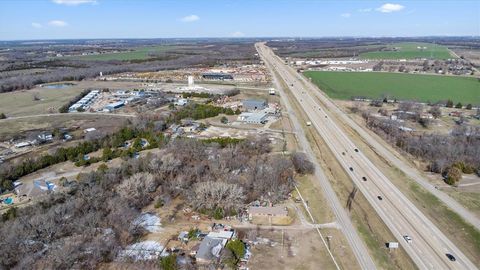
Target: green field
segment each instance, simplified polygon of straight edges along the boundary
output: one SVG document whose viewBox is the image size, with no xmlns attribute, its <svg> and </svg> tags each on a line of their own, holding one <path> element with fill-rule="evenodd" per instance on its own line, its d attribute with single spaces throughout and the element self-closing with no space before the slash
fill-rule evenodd
<svg viewBox="0 0 480 270">
<path fill-rule="evenodd" d="M 156 54 L 165 52 L 170 50 L 176 48 L 176 46 L 168 46 L 161 46 L 145 47 L 139 48 L 132 51 L 113 53 L 109 53 L 94 55 L 89 55 L 73 57 L 75 59 L 81 60 L 104 61 L 118 60 L 118 61 L 141 60 L 152 58 L 151 54 Z"/>
<path fill-rule="evenodd" d="M 362 53 L 360 55 L 361 58 L 368 59 L 413 59 L 417 58 L 438 59 L 444 59 L 455 58 L 450 53 L 448 49 L 444 46 L 430 43 L 396 43 L 390 44 L 387 47 L 391 49 L 397 49 L 394 51 L 377 51 Z M 421 49 L 417 48 L 421 46 Z"/>
<path fill-rule="evenodd" d="M 375 72 L 335 72 L 313 71 L 305 71 L 304 75 L 311 78 L 313 82 L 317 85 L 332 98 L 345 100 L 350 99 L 355 96 L 362 96 L 372 98 L 378 98 L 385 96 L 402 100 L 415 100 L 427 102 L 435 102 L 450 99 L 455 103 L 460 102 L 464 104 L 480 104 L 480 82 L 477 78 L 431 75 L 410 74 Z"/>
</svg>

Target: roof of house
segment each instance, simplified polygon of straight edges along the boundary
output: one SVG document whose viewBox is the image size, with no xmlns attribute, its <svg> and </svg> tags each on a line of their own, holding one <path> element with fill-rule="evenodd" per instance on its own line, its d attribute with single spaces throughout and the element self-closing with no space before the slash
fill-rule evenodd
<svg viewBox="0 0 480 270">
<path fill-rule="evenodd" d="M 230 239 L 233 237 L 234 232 L 232 231 L 214 231 L 216 232 L 212 232 L 208 233 L 207 237 L 215 238 Z"/>
<path fill-rule="evenodd" d="M 221 249 L 224 247 L 227 241 L 226 239 L 217 238 L 213 238 L 208 236 L 204 238 L 199 247 L 196 257 L 198 259 L 206 261 L 210 261 L 214 259 L 219 257 Z"/>
<path fill-rule="evenodd" d="M 289 212 L 285 209 L 286 208 L 281 206 L 265 207 L 253 207 L 253 206 L 249 208 L 249 213 L 253 215 L 287 215 L 288 213 Z"/>
</svg>

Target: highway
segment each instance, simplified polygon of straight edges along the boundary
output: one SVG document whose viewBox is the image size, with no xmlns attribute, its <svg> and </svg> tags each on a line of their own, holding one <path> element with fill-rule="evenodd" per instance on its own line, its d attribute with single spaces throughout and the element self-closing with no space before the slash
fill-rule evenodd
<svg viewBox="0 0 480 270">
<path fill-rule="evenodd" d="M 326 200 L 335 216 L 336 220 L 340 227 L 359 265 L 361 269 L 372 270 L 377 268 L 367 248 L 355 229 L 346 210 L 343 208 L 343 204 L 339 201 L 333 188 L 318 162 L 311 148 L 301 124 L 298 120 L 290 102 L 286 94 L 283 94 L 283 90 L 288 91 L 288 89 L 283 89 L 281 82 L 282 78 L 277 77 L 274 71 L 272 73 L 273 79 L 277 89 L 281 92 L 280 97 L 281 97 L 293 126 L 294 132 L 298 141 L 299 147 L 304 151 L 315 166 L 315 177 L 319 182 Z M 266 62 L 267 67 L 272 71 L 274 67 L 269 62 Z M 329 253 L 337 268 L 340 269 L 334 258 L 333 254 Z M 313 219 L 307 207 L 306 209 L 313 221 Z M 324 239 L 317 227 L 317 229 L 323 241 Z"/>
<path fill-rule="evenodd" d="M 340 110 L 331 108 L 334 104 L 323 95 L 317 95 L 318 89 L 305 79 L 293 69 L 284 64 L 283 60 L 275 55 L 272 50 L 262 43 L 256 43 L 256 49 L 269 68 L 274 68 L 286 83 L 295 98 L 301 105 L 312 124 L 312 128 L 316 129 L 353 182 L 366 198 L 405 250 L 420 269 L 476 269 L 478 268 L 421 212 L 390 181 L 362 152 L 358 150 L 354 143 L 332 118 L 332 114 L 342 114 Z M 454 255 L 457 261 L 451 261 L 447 258 L 446 253 Z M 406 235 L 410 236 L 413 240 L 408 244 L 404 237 Z M 317 102 L 318 97 L 322 103 Z"/>
</svg>

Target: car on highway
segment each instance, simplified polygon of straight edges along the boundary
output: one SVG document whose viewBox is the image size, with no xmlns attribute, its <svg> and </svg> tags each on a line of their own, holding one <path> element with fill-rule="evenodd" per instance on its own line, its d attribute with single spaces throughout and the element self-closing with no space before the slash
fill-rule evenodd
<svg viewBox="0 0 480 270">
<path fill-rule="evenodd" d="M 452 254 L 446 253 L 447 258 L 451 261 L 456 261 L 456 259 Z"/>
<path fill-rule="evenodd" d="M 354 150 L 355 152 L 359 152 L 359 151 L 356 147 Z"/>
<path fill-rule="evenodd" d="M 403 236 L 403 237 L 406 241 L 408 243 L 412 243 L 412 238 L 410 236 L 406 235 Z"/>
<path fill-rule="evenodd" d="M 379 195 L 379 196 L 376 197 L 380 200 L 383 200 L 382 196 Z"/>
<path fill-rule="evenodd" d="M 367 179 L 364 175 L 362 178 L 363 181 L 367 181 Z"/>
<path fill-rule="evenodd" d="M 353 167 L 349 167 L 350 171 L 353 171 L 354 170 Z"/>
</svg>

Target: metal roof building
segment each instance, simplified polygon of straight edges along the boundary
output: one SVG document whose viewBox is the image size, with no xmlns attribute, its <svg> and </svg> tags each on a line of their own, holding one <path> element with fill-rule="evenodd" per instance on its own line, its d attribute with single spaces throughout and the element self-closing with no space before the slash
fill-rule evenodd
<svg viewBox="0 0 480 270">
<path fill-rule="evenodd" d="M 250 110 L 262 110 L 266 108 L 267 108 L 268 104 L 266 100 L 248 99 L 250 100 L 244 100 L 242 103 L 242 105 L 245 109 Z"/>
</svg>

